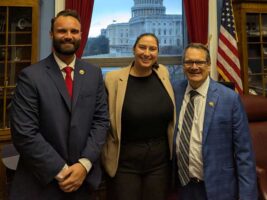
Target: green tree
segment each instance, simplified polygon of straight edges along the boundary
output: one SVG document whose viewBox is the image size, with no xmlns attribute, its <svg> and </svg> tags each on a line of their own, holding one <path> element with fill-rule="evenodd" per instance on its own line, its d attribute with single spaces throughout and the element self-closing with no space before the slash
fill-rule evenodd
<svg viewBox="0 0 267 200">
<path fill-rule="evenodd" d="M 106 37 L 101 35 L 95 38 L 88 38 L 84 51 L 83 56 L 89 56 L 101 54 L 108 54 L 109 52 L 109 41 Z"/>
</svg>

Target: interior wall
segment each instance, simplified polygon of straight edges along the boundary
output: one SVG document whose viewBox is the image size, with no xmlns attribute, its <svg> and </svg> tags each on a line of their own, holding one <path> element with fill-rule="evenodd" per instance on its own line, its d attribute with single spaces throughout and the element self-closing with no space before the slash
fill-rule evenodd
<svg viewBox="0 0 267 200">
<path fill-rule="evenodd" d="M 39 59 L 42 59 L 48 56 L 51 52 L 51 45 L 49 32 L 50 28 L 50 23 L 51 19 L 55 14 L 55 0 L 39 0 L 40 6 L 40 14 L 39 12 L 40 19 L 40 23 L 39 28 L 40 26 L 39 35 Z"/>
</svg>

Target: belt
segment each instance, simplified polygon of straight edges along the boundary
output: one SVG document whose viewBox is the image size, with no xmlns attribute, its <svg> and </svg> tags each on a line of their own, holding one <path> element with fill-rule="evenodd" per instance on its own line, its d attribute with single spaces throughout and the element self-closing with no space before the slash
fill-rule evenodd
<svg viewBox="0 0 267 200">
<path fill-rule="evenodd" d="M 190 182 L 193 183 L 203 183 L 203 180 L 201 180 L 195 177 L 191 177 L 193 178 L 190 178 Z"/>
</svg>

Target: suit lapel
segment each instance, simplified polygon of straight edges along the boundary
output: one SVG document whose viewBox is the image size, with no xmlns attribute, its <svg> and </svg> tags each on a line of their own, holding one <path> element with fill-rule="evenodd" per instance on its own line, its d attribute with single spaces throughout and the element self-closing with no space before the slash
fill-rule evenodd
<svg viewBox="0 0 267 200">
<path fill-rule="evenodd" d="M 173 87 L 175 95 L 176 107 L 177 118 L 175 127 L 173 143 L 173 155 L 176 155 L 176 145 L 177 147 L 176 140 L 177 136 L 179 133 L 178 125 L 179 119 L 180 116 L 179 116 L 183 101 L 185 92 L 188 82 L 189 81 L 185 80 L 181 82 L 178 82 L 180 83 L 174 85 Z"/>
<path fill-rule="evenodd" d="M 182 105 L 183 101 L 186 88 L 188 83 L 187 80 L 185 80 L 180 84 L 176 84 L 179 85 L 175 87 L 174 85 L 174 89 L 175 91 L 176 107 L 176 113 L 178 114 L 177 118 L 179 121 L 179 115 Z"/>
<path fill-rule="evenodd" d="M 47 72 L 49 76 L 55 84 L 57 88 L 59 93 L 60 93 L 64 100 L 67 106 L 69 111 L 71 111 L 71 100 L 67 91 L 67 89 L 61 72 L 58 65 L 57 64 L 53 57 L 53 54 L 52 54 L 48 57 L 48 61 L 49 61 L 47 65 Z"/>
<path fill-rule="evenodd" d="M 203 132 L 202 147 L 205 143 L 207 138 L 208 132 L 213 116 L 217 103 L 219 95 L 217 92 L 216 86 L 213 80 L 212 81 L 211 79 L 210 84 L 208 91 L 206 105 L 205 111 L 205 115 L 203 127 Z"/>
<path fill-rule="evenodd" d="M 118 84 L 116 100 L 116 123 L 118 124 L 116 124 L 118 131 L 118 138 L 120 141 L 121 137 L 121 121 L 122 109 L 125 96 L 127 85 L 129 75 L 131 67 L 130 66 L 122 70 L 120 75 L 118 79 Z"/>
<path fill-rule="evenodd" d="M 72 109 L 74 109 L 78 99 L 83 80 L 84 80 L 83 78 L 85 75 L 86 71 L 80 64 L 78 60 L 76 60 L 75 68 L 74 73 L 74 81 L 73 90 Z"/>
</svg>

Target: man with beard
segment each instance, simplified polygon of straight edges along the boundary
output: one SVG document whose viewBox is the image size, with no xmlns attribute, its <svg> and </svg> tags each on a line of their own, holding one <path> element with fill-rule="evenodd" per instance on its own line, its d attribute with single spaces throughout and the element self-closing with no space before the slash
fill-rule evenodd
<svg viewBox="0 0 267 200">
<path fill-rule="evenodd" d="M 99 184 L 101 180 L 101 172 L 99 162 L 99 155 L 106 138 L 106 134 L 109 123 L 107 111 L 106 96 L 103 84 L 101 70 L 93 65 L 76 58 L 75 53 L 79 46 L 81 38 L 81 26 L 79 17 L 75 11 L 69 10 L 64 10 L 57 14 L 57 16 L 51 20 L 51 30 L 50 34 L 53 42 L 53 53 L 43 60 L 24 69 L 19 76 L 16 89 L 13 100 L 11 114 L 11 130 L 13 143 L 20 154 L 20 158 L 12 185 L 10 198 L 11 200 L 30 199 L 47 200 L 80 199 L 78 200 L 89 199 L 93 196 L 90 188 L 96 188 Z"/>
</svg>

